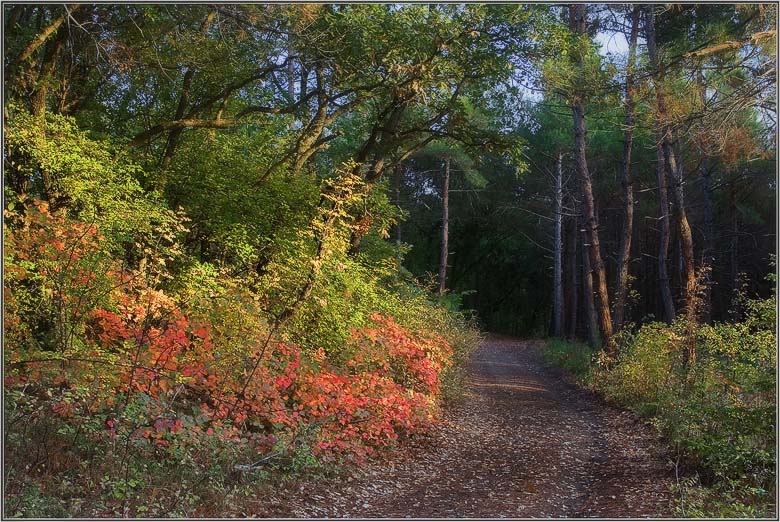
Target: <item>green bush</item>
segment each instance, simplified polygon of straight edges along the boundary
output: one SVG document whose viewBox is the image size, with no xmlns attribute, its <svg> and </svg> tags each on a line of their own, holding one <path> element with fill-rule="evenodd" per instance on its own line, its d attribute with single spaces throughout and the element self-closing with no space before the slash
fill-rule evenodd
<svg viewBox="0 0 780 522">
<path fill-rule="evenodd" d="M 741 322 L 691 326 L 682 318 L 671 325 L 653 323 L 645 325 L 635 332 L 625 331 L 615 338 L 618 355 L 611 361 L 603 353 L 593 360 L 585 347 L 561 341 L 548 342 L 545 359 L 572 372 L 609 399 L 651 419 L 696 475 L 682 485 L 680 509 L 688 516 L 765 516 L 774 512 L 776 448 L 775 421 L 776 409 L 775 388 L 776 350 L 775 319 L 776 299 L 772 298 L 763 300 L 745 300 L 745 317 Z M 690 342 L 695 343 L 696 352 L 695 361 L 686 361 L 683 355 Z"/>
<path fill-rule="evenodd" d="M 558 339 L 553 339 L 547 343 L 546 348 L 543 353 L 543 358 L 546 364 L 552 366 L 560 367 L 578 377 L 585 378 L 590 368 L 593 352 L 588 346 L 582 343 L 570 342 Z"/>
</svg>

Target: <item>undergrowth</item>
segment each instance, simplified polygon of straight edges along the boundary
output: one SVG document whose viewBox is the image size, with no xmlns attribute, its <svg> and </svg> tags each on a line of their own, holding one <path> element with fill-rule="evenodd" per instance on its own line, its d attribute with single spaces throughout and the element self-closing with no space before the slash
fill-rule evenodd
<svg viewBox="0 0 780 522">
<path fill-rule="evenodd" d="M 775 298 L 761 300 L 740 298 L 741 308 L 746 311 L 739 322 L 689 325 L 683 317 L 671 325 L 652 323 L 635 330 L 626 329 L 614 339 L 616 355 L 613 359 L 604 352 L 593 352 L 584 345 L 557 340 L 548 342 L 545 352 L 546 362 L 562 367 L 609 400 L 651 420 L 664 436 L 678 459 L 678 471 L 683 472 L 675 491 L 679 515 L 690 517 L 771 517 L 775 515 L 776 445 L 776 382 Z"/>
<path fill-rule="evenodd" d="M 20 111 L 10 117 L 6 145 L 15 167 L 35 178 L 42 170 L 58 183 L 48 201 L 7 189 L 4 213 L 4 455 L 5 517 L 198 517 L 236 513 L 257 487 L 280 483 L 305 473 L 322 473 L 384 457 L 406 439 L 426 430 L 436 421 L 443 403 L 457 394 L 462 363 L 480 339 L 472 319 L 451 309 L 399 270 L 395 250 L 348 255 L 349 238 L 354 229 L 350 206 L 366 204 L 364 183 L 343 167 L 324 180 L 304 176 L 252 189 L 260 201 L 256 223 L 274 224 L 273 232 L 243 231 L 219 220 L 235 217 L 199 215 L 196 224 L 184 208 L 172 212 L 158 194 L 141 189 L 142 169 L 104 142 L 92 140 L 67 118 L 52 116 L 37 121 Z M 230 233 L 205 235 L 204 226 L 226 226 Z"/>
</svg>

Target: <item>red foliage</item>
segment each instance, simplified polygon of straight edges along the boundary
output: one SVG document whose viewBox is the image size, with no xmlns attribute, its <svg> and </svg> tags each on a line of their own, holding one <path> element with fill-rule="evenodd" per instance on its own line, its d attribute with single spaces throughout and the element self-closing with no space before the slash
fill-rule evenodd
<svg viewBox="0 0 780 522">
<path fill-rule="evenodd" d="M 68 320 L 82 323 L 81 351 L 64 367 L 69 374 L 53 378 L 47 386 L 65 388 L 88 385 L 98 367 L 104 380 L 100 394 L 87 398 L 91 414 L 103 414 L 107 436 L 114 438 L 124 430 L 139 439 L 145 438 L 162 448 L 200 436 L 218 436 L 224 440 L 247 442 L 259 452 L 265 452 L 280 441 L 306 438 L 313 452 L 325 460 L 339 455 L 357 460 L 411 432 L 425 427 L 433 417 L 440 386 L 439 375 L 451 357 L 451 349 L 440 337 L 412 334 L 389 317 L 373 315 L 371 326 L 352 332 L 355 356 L 342 368 L 331 366 L 322 350 L 309 355 L 293 344 L 267 340 L 268 333 L 262 329 L 237 343 L 209 321 L 187 310 L 165 293 L 147 286 L 143 279 L 109 266 L 100 275 L 105 284 L 97 288 L 97 277 L 88 269 L 96 264 L 80 264 L 78 260 L 96 256 L 99 235 L 95 227 L 52 215 L 41 204 L 39 210 L 29 214 L 27 225 L 13 232 L 7 248 L 16 282 L 32 277 L 23 266 L 36 266 L 40 275 L 80 289 L 78 306 L 97 302 L 83 296 L 100 292 L 102 305 L 70 315 Z M 123 421 L 117 407 L 139 396 L 147 396 L 145 420 Z M 58 401 L 50 408 L 65 420 L 77 414 L 78 408 L 72 402 Z M 6 387 L 21 386 L 26 379 L 6 375 Z M 198 410 L 200 422 L 184 422 L 184 413 Z M 13 313 L 6 315 L 6 326 L 19 324 L 19 318 Z M 20 353 L 6 353 L 6 361 L 19 361 Z M 27 373 L 27 379 L 41 377 L 37 374 Z"/>
<path fill-rule="evenodd" d="M 364 364 L 376 364 L 376 357 L 381 361 L 385 361 L 384 370 L 388 370 L 390 365 L 396 369 L 396 377 L 404 381 L 415 390 L 434 395 L 438 395 L 440 386 L 439 377 L 444 365 L 452 355 L 452 348 L 439 336 L 424 337 L 420 335 L 413 335 L 394 321 L 392 317 L 384 317 L 375 313 L 371 318 L 377 327 L 353 331 L 353 338 L 361 348 L 358 353 L 374 355 L 373 361 L 362 356 L 351 364 L 358 367 Z"/>
<path fill-rule="evenodd" d="M 228 421 L 242 432 L 252 426 L 262 426 L 267 430 L 297 434 L 314 428 L 317 435 L 313 450 L 324 459 L 336 454 L 359 459 L 371 453 L 373 448 L 391 445 L 401 434 L 424 428 L 433 418 L 442 364 L 431 359 L 427 353 L 450 353 L 446 343 L 415 338 L 391 319 L 378 316 L 373 317 L 376 327 L 354 332 L 354 340 L 365 350 L 348 363 L 351 372 L 339 371 L 322 361 L 318 364 L 303 358 L 298 346 L 272 341 L 252 379 L 245 384 L 245 372 L 219 373 L 215 366 L 209 324 L 191 325 L 181 311 L 175 308 L 151 318 L 138 311 L 138 299 L 128 300 L 136 309 L 117 313 L 100 310 L 95 313 L 98 323 L 96 339 L 106 347 L 128 342 L 138 354 L 133 373 L 126 373 L 122 381 L 158 400 L 171 392 L 171 381 L 177 378 L 185 382 L 192 397 L 198 396 L 201 412 L 214 421 Z M 257 448 L 266 448 L 274 442 L 266 433 L 250 435 Z M 236 431 L 221 431 L 225 437 L 236 437 Z M 157 439 L 167 434 L 160 431 L 156 420 Z M 145 436 L 155 438 L 153 431 L 146 431 Z M 364 355 L 371 350 L 370 358 Z"/>
</svg>

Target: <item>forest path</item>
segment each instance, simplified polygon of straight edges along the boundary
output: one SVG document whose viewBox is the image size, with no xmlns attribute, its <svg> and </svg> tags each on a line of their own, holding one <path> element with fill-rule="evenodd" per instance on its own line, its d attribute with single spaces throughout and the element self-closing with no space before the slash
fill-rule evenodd
<svg viewBox="0 0 780 522">
<path fill-rule="evenodd" d="M 541 342 L 490 336 L 474 354 L 470 362 L 466 397 L 456 406 L 447 410 L 440 425 L 428 436 L 409 445 L 388 462 L 368 466 L 349 475 L 303 482 L 276 498 L 272 510 L 260 509 L 259 516 L 394 518 L 465 517 L 491 518 L 508 517 L 657 517 L 673 515 L 669 487 L 674 478 L 663 449 L 652 429 L 633 415 L 607 406 L 596 396 L 563 380 L 559 374 L 541 364 Z"/>
</svg>

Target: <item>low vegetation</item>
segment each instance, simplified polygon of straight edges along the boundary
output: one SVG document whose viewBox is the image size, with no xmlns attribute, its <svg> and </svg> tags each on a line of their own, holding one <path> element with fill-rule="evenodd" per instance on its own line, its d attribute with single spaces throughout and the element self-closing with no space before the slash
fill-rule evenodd
<svg viewBox="0 0 780 522">
<path fill-rule="evenodd" d="M 615 340 L 618 355 L 613 359 L 582 344 L 555 340 L 547 344 L 544 357 L 550 363 L 564 368 L 611 401 L 628 408 L 651 421 L 667 439 L 679 478 L 677 495 L 680 515 L 696 517 L 766 517 L 775 514 L 776 420 L 776 298 L 771 299 L 740 299 L 737 305 L 744 312 L 738 321 L 690 326 L 682 317 L 671 325 L 651 322 L 636 330 L 625 330 Z M 694 352 L 696 358 L 685 355 Z"/>
<path fill-rule="evenodd" d="M 169 211 L 161 201 L 143 193 L 133 175 L 140 167 L 114 159 L 107 144 L 87 138 L 69 119 L 49 117 L 44 128 L 21 112 L 8 140 L 13 156 L 26 158 L 17 169 L 46 170 L 61 182 L 57 201 L 48 202 L 10 193 L 6 212 L 5 285 L 5 438 L 7 513 L 13 516 L 194 516 L 199 505 L 214 515 L 248 479 L 266 476 L 270 465 L 278 471 L 316 468 L 324 463 L 360 462 L 425 428 L 436 418 L 444 391 L 454 392 L 459 363 L 478 342 L 478 334 L 463 316 L 444 308 L 426 292 L 389 270 L 371 270 L 344 255 L 350 219 L 331 220 L 328 247 L 333 251 L 323 259 L 309 298 L 298 304 L 294 293 L 307 282 L 304 253 L 286 256 L 256 277 L 230 274 L 224 265 L 201 261 L 182 251 L 181 244 L 192 223 L 185 213 Z M 240 241 L 225 240 L 224 249 L 241 249 Z M 314 243 L 307 232 L 295 241 Z M 35 140 L 44 134 L 58 139 Z"/>
</svg>

